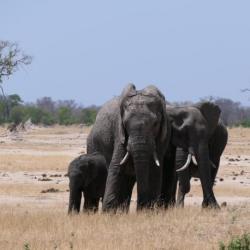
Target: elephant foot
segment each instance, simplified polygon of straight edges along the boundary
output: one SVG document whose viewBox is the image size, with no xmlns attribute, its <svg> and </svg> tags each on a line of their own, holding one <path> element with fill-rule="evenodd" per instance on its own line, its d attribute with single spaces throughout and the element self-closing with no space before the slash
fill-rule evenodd
<svg viewBox="0 0 250 250">
<path fill-rule="evenodd" d="M 211 209 L 216 209 L 220 210 L 220 207 L 216 200 L 214 201 L 215 200 L 210 201 L 206 200 L 203 200 L 202 204 L 202 208 L 204 208 L 208 209 L 206 208 Z"/>
</svg>

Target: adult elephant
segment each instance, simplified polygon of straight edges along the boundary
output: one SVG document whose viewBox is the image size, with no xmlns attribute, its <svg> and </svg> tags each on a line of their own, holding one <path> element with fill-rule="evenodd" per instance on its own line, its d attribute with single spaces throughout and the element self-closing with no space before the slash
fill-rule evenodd
<svg viewBox="0 0 250 250">
<path fill-rule="evenodd" d="M 219 107 L 213 103 L 209 102 L 202 102 L 193 106 L 181 107 L 175 107 L 167 104 L 166 111 L 170 118 L 172 130 L 171 141 L 171 154 L 170 165 L 175 165 L 176 148 L 182 148 L 184 152 L 188 152 L 187 162 L 184 165 L 179 171 L 184 169 L 189 165 L 192 155 L 197 163 L 203 192 L 203 198 L 202 207 L 208 207 L 219 208 L 219 206 L 214 195 L 212 179 L 214 178 L 215 173 L 212 173 L 209 145 L 210 141 L 218 126 L 221 111 Z M 172 201 L 175 202 L 175 188 L 172 191 Z"/>
<path fill-rule="evenodd" d="M 153 206 L 158 199 L 161 192 L 163 171 L 163 164 L 166 147 L 163 145 L 168 145 L 170 133 L 169 134 L 170 125 L 166 113 L 165 99 L 161 92 L 154 86 L 150 86 L 138 91 L 133 84 L 129 84 L 124 89 L 121 95 L 104 104 L 97 116 L 94 124 L 87 140 L 87 152 L 90 153 L 97 151 L 104 155 L 109 166 L 105 192 L 103 202 L 103 211 L 115 210 L 119 207 L 128 210 L 130 202 L 132 191 L 135 181 L 137 182 L 137 209 L 148 208 Z"/>
<path fill-rule="evenodd" d="M 185 196 L 190 190 L 190 181 L 191 177 L 201 178 L 198 169 L 197 163 L 194 158 L 191 157 L 188 161 L 189 164 L 185 164 L 188 158 L 188 152 L 181 148 L 177 148 L 176 155 L 176 164 L 177 172 L 178 182 L 177 205 L 183 207 L 184 203 Z M 208 146 L 209 150 L 210 167 L 211 179 L 210 178 L 211 185 L 213 185 L 217 174 L 220 163 L 220 158 L 226 146 L 228 138 L 228 134 L 227 129 L 220 120 L 214 132 L 209 140 Z M 186 168 L 181 169 L 184 165 Z"/>
</svg>

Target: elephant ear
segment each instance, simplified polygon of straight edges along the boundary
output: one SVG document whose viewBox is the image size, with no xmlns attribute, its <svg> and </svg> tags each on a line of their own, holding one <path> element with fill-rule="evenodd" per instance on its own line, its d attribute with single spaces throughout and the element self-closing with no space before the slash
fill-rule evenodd
<svg viewBox="0 0 250 250">
<path fill-rule="evenodd" d="M 123 109 L 123 105 L 125 102 L 127 98 L 134 96 L 137 94 L 135 85 L 131 83 L 124 88 L 120 97 L 120 101 L 119 106 L 120 110 L 118 120 L 118 129 L 119 139 L 122 144 L 124 144 L 126 139 L 125 136 L 125 131 L 122 119 L 124 111 Z"/>
<path fill-rule="evenodd" d="M 85 172 L 84 176 L 85 180 L 85 186 L 88 186 L 93 180 L 97 175 L 97 169 L 95 164 L 95 160 L 90 156 L 87 156 L 87 160 L 85 168 Z"/>
<path fill-rule="evenodd" d="M 200 111 L 205 119 L 207 123 L 209 131 L 209 132 L 211 135 L 217 126 L 219 121 L 221 111 L 219 107 L 219 106 L 211 102 L 202 102 L 196 105 L 196 106 Z"/>
<path fill-rule="evenodd" d="M 164 143 L 166 140 L 168 135 L 166 134 L 171 132 L 167 130 L 171 129 L 170 128 L 169 120 L 167 116 L 166 107 L 166 101 L 164 96 L 160 90 L 156 87 L 153 85 L 149 85 L 143 90 L 143 94 L 146 95 L 153 96 L 157 97 L 160 102 L 161 106 L 162 121 L 161 122 L 160 133 L 159 137 L 160 139 L 160 143 Z"/>
<path fill-rule="evenodd" d="M 153 96 L 157 96 L 163 100 L 164 100 L 165 103 L 165 98 L 163 94 L 161 92 L 157 87 L 153 85 L 150 85 L 148 86 L 147 87 L 143 89 L 143 94 L 146 95 Z"/>
</svg>

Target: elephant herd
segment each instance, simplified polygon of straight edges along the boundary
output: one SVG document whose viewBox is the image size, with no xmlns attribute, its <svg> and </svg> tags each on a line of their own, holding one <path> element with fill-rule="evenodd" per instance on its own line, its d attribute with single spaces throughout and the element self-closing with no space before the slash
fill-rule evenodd
<svg viewBox="0 0 250 250">
<path fill-rule="evenodd" d="M 185 195 L 190 189 L 190 180 L 192 176 L 200 178 L 203 194 L 202 207 L 219 208 L 213 190 L 213 186 L 220 162 L 220 158 L 227 143 L 228 135 L 227 130 L 220 119 L 220 110 L 218 106 L 210 102 L 202 102 L 192 106 L 178 107 L 167 104 L 164 95 L 154 86 L 150 86 L 138 91 L 133 84 L 129 84 L 124 89 L 120 96 L 116 97 L 104 104 L 98 113 L 95 122 L 87 139 L 87 154 L 81 156 L 72 161 L 69 166 L 68 173 L 70 182 L 69 213 L 73 211 L 79 212 L 82 194 L 84 195 L 83 211 L 98 211 L 99 199 L 102 199 L 102 210 L 105 212 L 121 210 L 127 212 L 129 209 L 133 187 L 137 182 L 137 210 L 160 207 L 166 208 L 175 205 L 183 206 Z M 176 198 L 177 188 L 178 183 L 178 193 Z"/>
</svg>

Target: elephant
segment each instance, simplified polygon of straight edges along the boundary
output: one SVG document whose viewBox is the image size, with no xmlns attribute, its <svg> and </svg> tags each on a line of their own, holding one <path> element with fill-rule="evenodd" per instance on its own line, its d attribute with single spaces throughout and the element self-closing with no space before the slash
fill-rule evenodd
<svg viewBox="0 0 250 250">
<path fill-rule="evenodd" d="M 84 154 L 76 158 L 70 163 L 68 168 L 69 184 L 70 191 L 69 200 L 69 205 L 68 212 L 69 214 L 73 212 L 79 213 L 82 195 L 82 192 L 84 196 L 84 200 L 83 211 L 90 212 L 97 212 L 100 198 L 102 198 L 104 194 L 107 175 L 107 166 L 106 161 L 104 156 L 96 152 L 90 154 Z"/>
<path fill-rule="evenodd" d="M 124 89 L 121 95 L 116 97 L 104 104 L 98 113 L 94 124 L 87 139 L 87 152 L 90 153 L 94 151 L 100 152 L 105 156 L 108 167 L 108 173 L 103 203 L 103 211 L 107 212 L 111 211 L 116 212 L 118 208 L 123 211 L 127 212 L 129 208 L 133 186 L 137 181 L 137 210 L 154 207 L 162 193 L 162 186 L 164 167 L 164 158 L 167 147 L 163 147 L 168 144 L 170 140 L 170 131 L 171 127 L 167 116 L 165 98 L 163 95 L 155 86 L 151 85 L 141 90 L 136 90 L 135 84 L 128 84 Z M 168 189 L 169 182 L 165 185 Z M 173 179 L 170 175 L 167 179 Z"/>
<path fill-rule="evenodd" d="M 220 208 L 219 207 L 213 191 L 213 183 L 219 164 L 219 158 L 224 148 L 214 152 L 212 145 L 217 146 L 212 143 L 221 127 L 219 120 L 221 111 L 217 105 L 211 102 L 201 102 L 192 106 L 178 107 L 167 104 L 166 107 L 166 111 L 170 120 L 172 129 L 171 130 L 171 140 L 169 148 L 170 155 L 168 158 L 168 164 L 175 167 L 176 155 L 176 149 L 179 148 L 188 153 L 187 162 L 179 171 L 184 170 L 189 164 L 192 158 L 197 162 L 200 180 L 202 185 L 203 197 L 202 207 Z M 174 204 L 175 200 L 176 185 L 172 186 L 171 202 Z M 221 143 L 226 145 L 227 137 L 227 133 L 222 127 L 225 134 L 223 140 L 226 141 Z M 211 165 L 215 164 L 215 168 L 211 167 Z"/>
<path fill-rule="evenodd" d="M 186 165 L 186 168 L 181 171 L 177 171 L 184 166 L 187 161 L 188 157 L 188 152 L 181 148 L 177 148 L 176 153 L 176 164 L 178 183 L 177 206 L 184 207 L 184 202 L 185 196 L 190 190 L 190 181 L 191 177 L 199 178 L 199 173 L 197 163 L 194 158 L 191 157 L 189 161 L 191 163 Z M 220 162 L 220 158 L 226 146 L 228 138 L 228 134 L 227 129 L 220 120 L 214 132 L 209 140 L 208 146 L 209 150 L 210 169 L 211 175 L 211 179 L 210 181 L 213 186 L 215 179 L 219 166 Z"/>
</svg>

